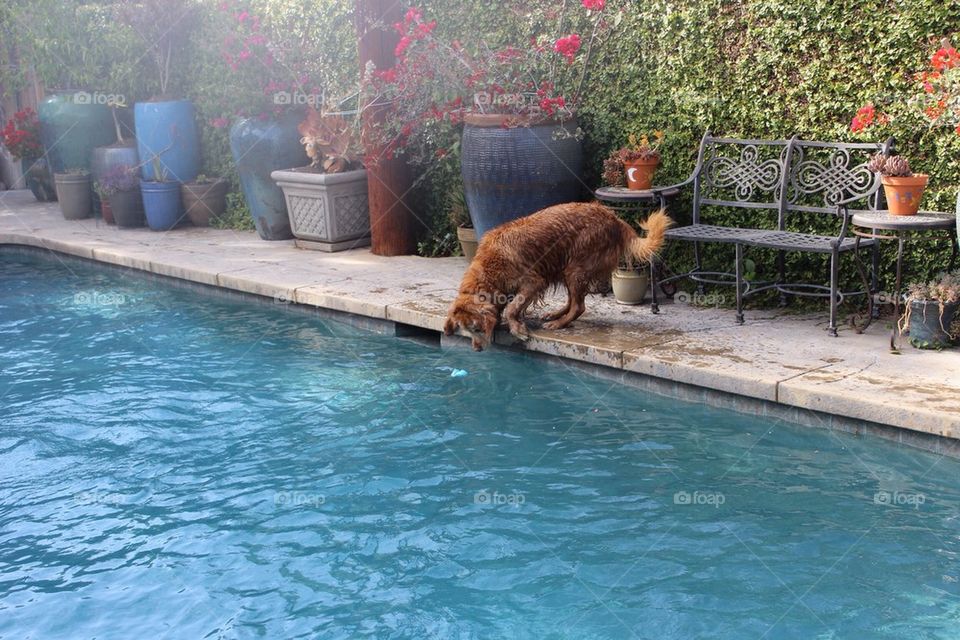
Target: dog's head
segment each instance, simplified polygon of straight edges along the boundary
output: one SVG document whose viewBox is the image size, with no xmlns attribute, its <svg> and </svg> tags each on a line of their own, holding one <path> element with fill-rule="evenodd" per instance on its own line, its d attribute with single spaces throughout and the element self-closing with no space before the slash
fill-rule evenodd
<svg viewBox="0 0 960 640">
<path fill-rule="evenodd" d="M 492 342 L 494 332 L 499 320 L 499 312 L 497 306 L 480 296 L 472 294 L 460 294 L 450 307 L 444 326 L 444 334 L 450 336 L 460 329 L 466 330 L 472 336 L 472 346 L 475 351 L 481 351 Z"/>
</svg>

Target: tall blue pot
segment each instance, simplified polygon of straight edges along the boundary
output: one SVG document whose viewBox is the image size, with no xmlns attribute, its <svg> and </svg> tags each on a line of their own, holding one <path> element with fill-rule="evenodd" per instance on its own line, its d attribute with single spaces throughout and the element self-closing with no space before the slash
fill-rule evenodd
<svg viewBox="0 0 960 640">
<path fill-rule="evenodd" d="M 284 240 L 293 238 L 283 193 L 270 176 L 273 171 L 304 166 L 310 162 L 301 144 L 297 126 L 303 118 L 303 113 L 295 111 L 267 120 L 251 118 L 238 121 L 230 131 L 231 150 L 239 173 L 242 190 L 260 237 L 265 240 Z"/>
<path fill-rule="evenodd" d="M 116 139 L 114 123 L 110 110 L 106 105 L 93 103 L 86 97 L 90 93 L 65 91 L 53 93 L 43 100 L 38 107 L 38 116 L 40 123 L 40 134 L 51 173 L 63 173 L 71 169 L 90 169 L 92 151 L 97 147 L 112 144 Z"/>
<path fill-rule="evenodd" d="M 153 160 L 157 155 L 167 174 L 166 179 L 177 182 L 188 182 L 194 180 L 199 172 L 200 166 L 199 138 L 195 117 L 195 111 L 191 102 L 187 100 L 156 102 L 140 102 L 135 104 L 134 115 L 138 152 L 142 163 L 141 176 L 148 181 L 156 179 Z"/>
<path fill-rule="evenodd" d="M 487 230 L 552 205 L 581 200 L 583 193 L 583 161 L 581 142 L 574 136 L 576 122 L 568 122 L 561 126 L 567 133 L 557 137 L 558 123 L 548 123 L 528 126 L 502 127 L 502 115 L 468 115 L 465 119 L 461 150 L 461 169 L 468 208 L 478 241 Z"/>
<path fill-rule="evenodd" d="M 180 183 L 174 182 L 153 182 L 141 180 L 140 188 L 142 196 L 146 220 L 150 229 L 160 231 L 173 229 L 185 216 L 182 204 L 180 189 Z"/>
</svg>

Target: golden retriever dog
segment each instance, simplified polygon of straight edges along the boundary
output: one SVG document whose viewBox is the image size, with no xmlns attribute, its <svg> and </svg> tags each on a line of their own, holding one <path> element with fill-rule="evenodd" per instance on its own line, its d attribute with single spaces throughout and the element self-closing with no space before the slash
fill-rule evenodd
<svg viewBox="0 0 960 640">
<path fill-rule="evenodd" d="M 648 263 L 663 244 L 665 232 L 673 222 L 663 211 L 653 212 L 642 226 L 647 235 L 642 238 L 609 208 L 595 202 L 556 205 L 497 227 L 484 235 L 474 258 L 462 280 L 458 295 L 450 307 L 444 326 L 444 334 L 450 335 L 462 328 L 471 335 L 473 350 L 480 351 L 492 341 L 494 330 L 503 315 L 512 335 L 524 341 L 530 336 L 523 317 L 529 305 L 540 300 L 549 287 L 563 284 L 569 293 L 566 307 L 544 316 L 544 329 L 563 329 L 585 312 L 585 295 L 593 284 L 608 280 L 621 258 Z"/>
</svg>

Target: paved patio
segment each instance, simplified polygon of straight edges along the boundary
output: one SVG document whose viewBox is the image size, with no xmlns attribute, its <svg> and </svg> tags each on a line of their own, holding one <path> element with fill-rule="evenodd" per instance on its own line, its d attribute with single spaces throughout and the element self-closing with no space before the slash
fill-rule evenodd
<svg viewBox="0 0 960 640">
<path fill-rule="evenodd" d="M 862 432 L 845 418 L 960 439 L 960 351 L 925 352 L 906 345 L 901 356 L 888 351 L 889 323 L 877 322 L 862 336 L 844 328 L 836 340 L 825 335 L 826 313 L 798 315 L 778 310 L 748 310 L 746 326 L 737 326 L 731 309 L 701 308 L 679 303 L 665 304 L 660 315 L 652 315 L 648 306 L 628 307 L 617 305 L 611 297 L 590 296 L 587 313 L 570 328 L 560 331 L 535 331 L 526 345 L 515 345 L 509 333 L 499 331 L 495 342 L 602 366 L 609 373 L 634 372 L 658 389 L 679 389 L 682 382 L 688 398 L 717 398 L 720 392 L 736 394 L 726 405 L 809 421 L 810 416 L 838 415 L 836 427 Z M 463 258 L 376 257 L 365 249 L 332 254 L 297 249 L 292 242 L 264 242 L 253 233 L 188 227 L 169 232 L 119 229 L 96 220 L 64 221 L 56 204 L 36 203 L 27 191 L 0 193 L 0 244 L 26 245 L 209 285 L 440 331 L 445 311 L 467 263 Z M 927 440 L 923 446 L 940 450 L 955 447 Z M 898 432 L 896 439 L 913 442 L 908 433 Z"/>
</svg>

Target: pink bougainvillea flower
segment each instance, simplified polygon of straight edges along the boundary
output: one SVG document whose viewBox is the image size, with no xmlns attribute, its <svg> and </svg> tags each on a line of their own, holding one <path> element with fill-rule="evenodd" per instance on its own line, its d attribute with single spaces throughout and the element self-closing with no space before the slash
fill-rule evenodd
<svg viewBox="0 0 960 640">
<path fill-rule="evenodd" d="M 226 118 L 220 117 L 211 120 L 210 123 L 213 128 L 219 129 L 227 127 L 229 125 L 229 121 Z"/>
<path fill-rule="evenodd" d="M 404 53 L 412 42 L 412 38 L 408 36 L 402 36 L 396 45 L 394 53 L 396 57 L 402 57 Z"/>
<path fill-rule="evenodd" d="M 602 11 L 605 6 L 605 0 L 582 0 L 582 5 L 587 9 L 593 11 Z"/>
<path fill-rule="evenodd" d="M 562 55 L 566 58 L 568 63 L 572 63 L 575 55 L 580 49 L 581 40 L 579 34 L 571 34 L 567 36 L 557 39 L 554 45 L 554 50 Z"/>
</svg>

